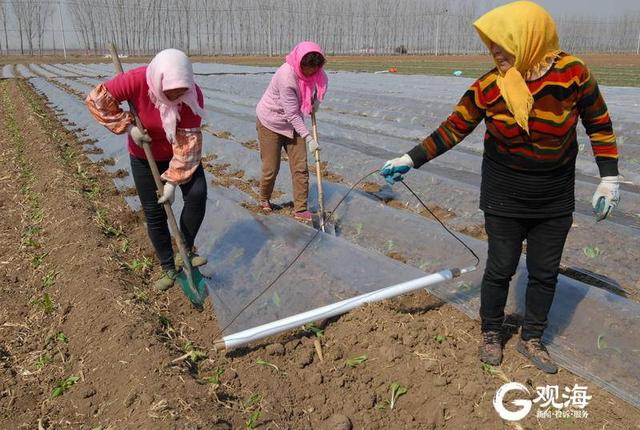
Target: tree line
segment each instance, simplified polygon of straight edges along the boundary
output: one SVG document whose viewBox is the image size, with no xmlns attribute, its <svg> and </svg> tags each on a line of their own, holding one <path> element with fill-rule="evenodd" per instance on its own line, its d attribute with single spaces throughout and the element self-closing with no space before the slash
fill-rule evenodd
<svg viewBox="0 0 640 430">
<path fill-rule="evenodd" d="M 486 52 L 471 25 L 474 19 L 496 5 L 490 0 L 134 0 L 0 0 L 0 49 L 5 53 L 40 54 L 61 48 L 63 42 L 71 49 L 79 49 L 88 54 L 101 55 L 107 53 L 110 42 L 115 42 L 122 52 L 131 55 L 149 55 L 167 47 L 176 47 L 192 55 L 282 55 L 300 40 L 315 40 L 330 54 L 465 54 Z M 571 52 L 640 53 L 640 13 L 628 14 L 606 18 L 575 15 L 556 17 L 563 49 Z"/>
</svg>

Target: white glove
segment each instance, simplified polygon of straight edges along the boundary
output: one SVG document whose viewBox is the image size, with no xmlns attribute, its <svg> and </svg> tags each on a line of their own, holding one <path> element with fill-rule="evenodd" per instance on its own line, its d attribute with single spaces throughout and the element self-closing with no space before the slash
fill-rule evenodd
<svg viewBox="0 0 640 430">
<path fill-rule="evenodd" d="M 601 178 L 601 181 L 594 194 L 592 200 L 592 204 L 597 221 L 600 221 L 606 218 L 618 203 L 620 199 L 619 192 L 619 176 L 607 176 Z"/>
<path fill-rule="evenodd" d="M 395 182 L 403 180 L 403 175 L 409 171 L 414 165 L 413 161 L 408 154 L 404 154 L 403 156 L 389 160 L 386 162 L 380 171 L 380 173 L 385 179 L 389 184 L 393 185 Z"/>
<path fill-rule="evenodd" d="M 306 145 L 307 143 L 308 150 L 310 153 L 315 154 L 315 151 L 320 149 L 318 144 L 316 140 L 309 133 L 305 139 Z"/>
<path fill-rule="evenodd" d="M 312 112 L 315 113 L 319 110 L 320 102 L 317 98 L 314 98 L 312 104 Z"/>
<path fill-rule="evenodd" d="M 136 145 L 142 148 L 143 142 L 150 143 L 152 139 L 148 134 L 146 130 L 142 130 L 135 125 L 130 125 L 128 129 L 129 133 Z"/>
<path fill-rule="evenodd" d="M 175 197 L 175 190 L 176 186 L 174 183 L 170 182 L 166 182 L 164 185 L 163 190 L 163 195 L 159 198 L 158 203 L 159 204 L 163 204 L 168 201 L 171 204 L 173 204 Z"/>
</svg>

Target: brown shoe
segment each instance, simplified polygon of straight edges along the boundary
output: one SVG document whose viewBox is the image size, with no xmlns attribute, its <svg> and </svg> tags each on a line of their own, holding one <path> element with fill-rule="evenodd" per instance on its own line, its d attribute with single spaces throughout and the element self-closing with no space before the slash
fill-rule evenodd
<svg viewBox="0 0 640 430">
<path fill-rule="evenodd" d="M 516 349 L 526 357 L 539 369 L 547 373 L 552 374 L 557 373 L 558 369 L 557 365 L 552 361 L 546 348 L 541 342 L 541 338 L 533 338 L 526 341 L 521 339 L 517 345 Z"/>
<path fill-rule="evenodd" d="M 488 331 L 486 332 L 482 332 L 482 342 L 480 346 L 479 355 L 481 361 L 490 365 L 499 366 L 501 363 L 503 354 L 502 349 L 502 334 L 498 331 Z"/>
</svg>

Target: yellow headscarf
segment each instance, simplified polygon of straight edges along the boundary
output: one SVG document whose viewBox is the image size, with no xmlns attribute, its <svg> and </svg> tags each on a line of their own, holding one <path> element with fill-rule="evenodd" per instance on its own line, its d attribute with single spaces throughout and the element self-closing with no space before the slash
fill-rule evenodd
<svg viewBox="0 0 640 430">
<path fill-rule="evenodd" d="M 486 13 L 474 22 L 474 26 L 485 44 L 490 47 L 491 41 L 500 46 L 515 57 L 515 64 L 505 73 L 500 75 L 497 80 L 497 84 L 509 110 L 513 115 L 518 125 L 528 133 L 528 123 L 529 113 L 533 104 L 533 98 L 527 86 L 523 76 L 527 73 L 536 73 L 548 65 L 551 60 L 557 56 L 560 51 L 557 32 L 555 22 L 547 11 L 535 3 L 528 1 L 517 1 L 496 8 Z"/>
</svg>

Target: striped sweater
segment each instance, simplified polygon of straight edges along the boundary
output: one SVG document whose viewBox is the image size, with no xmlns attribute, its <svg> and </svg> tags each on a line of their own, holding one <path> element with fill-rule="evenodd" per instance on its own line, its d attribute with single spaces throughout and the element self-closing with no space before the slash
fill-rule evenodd
<svg viewBox="0 0 640 430">
<path fill-rule="evenodd" d="M 541 77 L 527 83 L 535 102 L 529 115 L 529 134 L 519 127 L 509 111 L 497 85 L 498 71 L 494 69 L 474 82 L 465 93 L 452 114 L 429 136 L 409 152 L 416 168 L 447 151 L 464 139 L 484 119 L 486 126 L 484 141 L 483 172 L 480 207 L 485 211 L 497 215 L 525 217 L 542 217 L 566 215 L 574 210 L 574 178 L 575 162 L 578 151 L 576 127 L 580 118 L 590 138 L 593 151 L 601 176 L 613 176 L 618 174 L 616 141 L 608 111 L 595 79 L 581 60 L 563 52 L 549 70 Z"/>
</svg>

